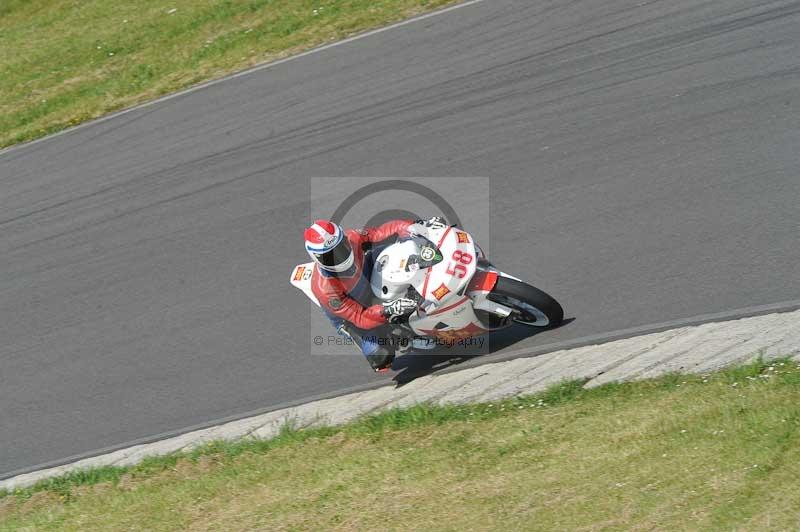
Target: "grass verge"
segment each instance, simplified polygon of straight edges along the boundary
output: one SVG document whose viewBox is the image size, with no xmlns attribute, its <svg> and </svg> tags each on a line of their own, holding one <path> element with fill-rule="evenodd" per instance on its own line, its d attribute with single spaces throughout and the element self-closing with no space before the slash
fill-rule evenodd
<svg viewBox="0 0 800 532">
<path fill-rule="evenodd" d="M 342 427 L 297 431 L 287 429 L 275 440 L 212 444 L 191 454 L 153 459 L 132 468 L 109 468 L 53 480 L 0 497 L 0 529 L 104 530 L 251 529 L 536 529 L 540 530 L 687 529 L 797 529 L 800 525 L 800 366 L 792 361 L 757 362 L 707 376 L 670 376 L 648 381 L 609 385 L 585 391 L 578 382 L 563 383 L 541 394 L 496 403 L 459 406 L 426 406 L 390 411 Z"/>
<path fill-rule="evenodd" d="M 105 0 L 3 0 L 0 4 L 0 100 L 0 147 L 33 139 L 197 83 L 339 39 L 456 2 L 451 0 L 188 0 L 109 2 Z"/>
</svg>

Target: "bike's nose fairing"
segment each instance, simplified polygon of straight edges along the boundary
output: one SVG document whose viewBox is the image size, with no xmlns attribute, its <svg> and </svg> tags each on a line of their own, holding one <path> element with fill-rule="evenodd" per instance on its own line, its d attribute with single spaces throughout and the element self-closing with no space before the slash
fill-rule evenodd
<svg viewBox="0 0 800 532">
<path fill-rule="evenodd" d="M 419 268 L 409 267 L 409 257 L 419 256 L 419 247 L 415 241 L 407 240 L 392 245 L 383 250 L 377 258 L 371 275 L 370 284 L 374 296 L 382 300 L 390 300 L 405 296 L 409 285 L 413 284 L 413 279 L 419 272 Z"/>
</svg>

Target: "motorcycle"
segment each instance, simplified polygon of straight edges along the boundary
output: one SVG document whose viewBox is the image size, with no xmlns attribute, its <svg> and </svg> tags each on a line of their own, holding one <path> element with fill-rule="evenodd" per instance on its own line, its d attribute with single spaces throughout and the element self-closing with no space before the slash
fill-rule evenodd
<svg viewBox="0 0 800 532">
<path fill-rule="evenodd" d="M 418 302 L 418 307 L 402 325 L 393 328 L 392 333 L 400 345 L 407 345 L 415 349 L 431 349 L 442 344 L 451 345 L 455 342 L 477 337 L 517 324 L 539 328 L 556 327 L 563 320 L 563 309 L 555 299 L 543 291 L 517 278 L 499 270 L 489 261 L 471 234 L 455 226 L 446 226 L 439 228 L 426 228 L 418 225 L 411 236 L 385 247 L 376 257 L 369 283 L 377 301 L 390 301 L 404 296 Z M 291 284 L 302 290 L 313 302 L 320 305 L 310 288 L 314 262 L 296 265 L 290 280 Z"/>
</svg>

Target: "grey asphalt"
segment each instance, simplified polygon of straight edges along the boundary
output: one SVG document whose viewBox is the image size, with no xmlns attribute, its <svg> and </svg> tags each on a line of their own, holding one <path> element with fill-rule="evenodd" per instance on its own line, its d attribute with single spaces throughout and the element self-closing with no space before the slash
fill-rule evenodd
<svg viewBox="0 0 800 532">
<path fill-rule="evenodd" d="M 308 355 L 308 301 L 286 282 L 291 266 L 305 260 L 299 236 L 309 217 L 310 176 L 488 176 L 491 180 L 491 251 L 499 266 L 533 281 L 562 301 L 572 324 L 513 344 L 516 349 L 714 312 L 800 299 L 800 3 L 731 0 L 634 2 L 618 0 L 562 2 L 488 0 L 190 92 L 38 143 L 0 153 L 0 475 L 203 423 L 378 380 L 358 357 L 317 357 Z"/>
</svg>

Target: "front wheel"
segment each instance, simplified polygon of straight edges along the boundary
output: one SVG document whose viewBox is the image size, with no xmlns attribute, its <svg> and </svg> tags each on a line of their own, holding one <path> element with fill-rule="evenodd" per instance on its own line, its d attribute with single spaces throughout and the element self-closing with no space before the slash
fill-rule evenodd
<svg viewBox="0 0 800 532">
<path fill-rule="evenodd" d="M 512 320 L 518 323 L 530 326 L 540 327 L 557 326 L 563 321 L 563 309 L 557 301 L 545 292 L 526 283 L 506 277 L 499 276 L 493 289 L 487 296 L 488 299 L 513 309 Z"/>
</svg>

